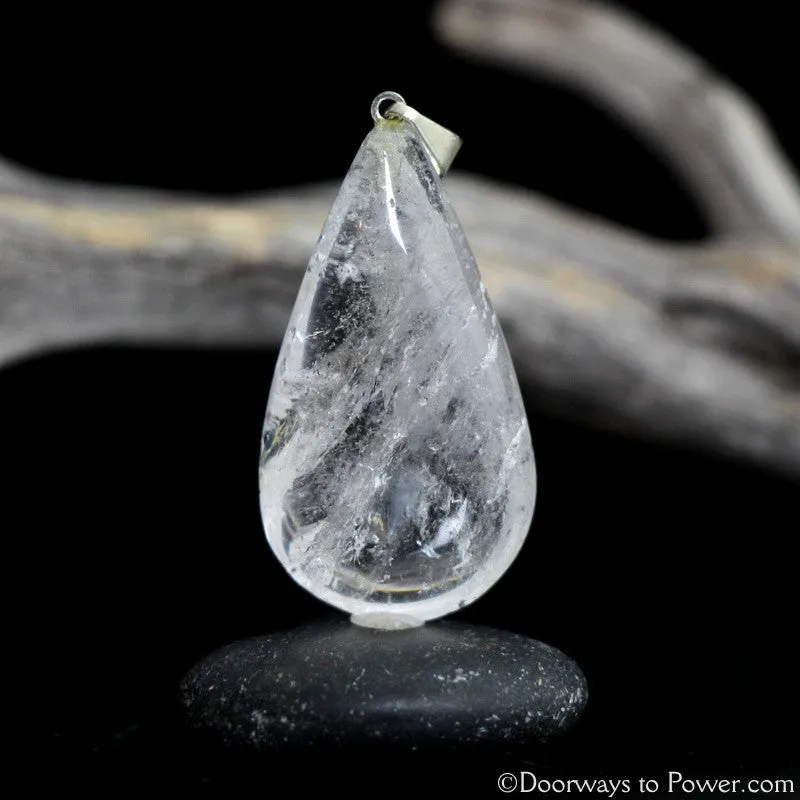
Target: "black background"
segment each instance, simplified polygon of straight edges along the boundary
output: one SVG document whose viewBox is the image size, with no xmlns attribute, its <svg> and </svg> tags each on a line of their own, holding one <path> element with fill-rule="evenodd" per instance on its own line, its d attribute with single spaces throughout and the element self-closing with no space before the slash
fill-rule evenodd
<svg viewBox="0 0 800 800">
<path fill-rule="evenodd" d="M 179 675 L 204 653 L 240 637 L 286 628 L 326 613 L 320 604 L 293 584 L 267 548 L 258 514 L 256 471 L 260 428 L 276 354 L 268 352 L 165 350 L 108 347 L 31 359 L 0 373 L 0 465 L 6 599 L 5 659 L 13 667 L 6 688 L 29 782 L 63 785 L 201 784 L 209 775 L 175 750 L 165 723 Z M 389 87 L 466 139 L 456 166 L 530 188 L 651 234 L 675 240 L 699 239 L 708 231 L 694 203 L 656 155 L 607 116 L 562 89 L 503 73 L 448 52 L 429 33 L 430 4 L 329 3 L 314 8 L 298 3 L 259 11 L 232 3 L 212 8 L 129 5 L 105 11 L 5 9 L 0 153 L 21 163 L 61 176 L 208 193 L 233 193 L 341 178 L 369 125 L 368 102 Z M 566 748 L 561 774 L 665 779 L 666 772 L 733 778 L 800 776 L 796 547 L 799 486 L 777 475 L 685 451 L 634 442 L 552 418 L 526 393 L 541 481 L 533 531 L 517 562 L 491 592 L 457 617 L 537 637 L 561 648 L 582 664 L 590 683 L 590 711 Z M 800 150 L 792 3 L 625 3 L 693 48 L 757 99 L 796 164 Z M 492 796 L 498 768 L 529 769 L 534 757 L 519 754 L 495 761 L 464 760 L 458 773 L 480 795 Z M 453 774 L 427 776 L 408 754 L 397 757 L 397 770 L 422 787 L 453 788 Z M 347 754 L 324 779 L 342 789 L 370 771 Z M 260 779 L 266 787 L 280 769 L 270 761 Z"/>
</svg>

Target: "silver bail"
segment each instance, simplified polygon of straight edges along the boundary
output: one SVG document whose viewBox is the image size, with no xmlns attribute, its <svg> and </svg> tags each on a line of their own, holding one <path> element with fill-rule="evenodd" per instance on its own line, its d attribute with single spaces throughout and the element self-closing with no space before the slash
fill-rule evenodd
<svg viewBox="0 0 800 800">
<path fill-rule="evenodd" d="M 449 130 L 421 114 L 413 108 L 407 105 L 401 95 L 390 91 L 379 94 L 373 101 L 371 107 L 371 113 L 375 121 L 390 119 L 402 118 L 412 124 L 417 130 L 437 172 L 441 177 L 448 171 L 462 144 L 461 138 Z M 392 101 L 391 105 L 382 113 L 380 106 L 387 101 Z"/>
</svg>

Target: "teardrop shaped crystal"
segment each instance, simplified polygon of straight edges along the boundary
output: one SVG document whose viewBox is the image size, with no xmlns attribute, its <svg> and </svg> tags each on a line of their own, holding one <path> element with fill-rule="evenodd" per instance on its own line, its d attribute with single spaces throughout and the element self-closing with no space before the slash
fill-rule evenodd
<svg viewBox="0 0 800 800">
<path fill-rule="evenodd" d="M 393 615 L 412 624 L 441 616 L 474 601 L 502 575 L 521 547 L 532 519 L 537 477 L 528 425 L 508 349 L 465 237 L 417 130 L 407 120 L 379 120 L 361 147 L 335 201 L 306 272 L 281 350 L 267 406 L 260 469 L 261 510 L 268 540 L 281 563 L 302 586 L 321 599 L 353 614 L 356 621 L 391 628 Z"/>
</svg>

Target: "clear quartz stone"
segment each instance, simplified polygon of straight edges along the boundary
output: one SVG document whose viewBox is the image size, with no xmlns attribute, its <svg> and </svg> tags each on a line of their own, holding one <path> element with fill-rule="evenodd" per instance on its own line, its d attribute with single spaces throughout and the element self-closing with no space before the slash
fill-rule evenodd
<svg viewBox="0 0 800 800">
<path fill-rule="evenodd" d="M 521 547 L 531 522 L 536 490 L 536 474 L 528 424 L 506 343 L 465 237 L 438 176 L 412 123 L 380 119 L 361 147 L 335 201 L 306 272 L 282 346 L 268 402 L 260 463 L 261 510 L 269 544 L 292 577 L 315 596 L 354 615 L 354 621 L 379 627 L 398 627 L 440 617 L 477 599 L 502 575 Z"/>
</svg>

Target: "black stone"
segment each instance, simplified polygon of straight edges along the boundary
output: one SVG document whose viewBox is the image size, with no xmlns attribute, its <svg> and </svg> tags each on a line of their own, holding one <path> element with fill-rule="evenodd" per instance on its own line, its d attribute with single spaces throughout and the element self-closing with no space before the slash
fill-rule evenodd
<svg viewBox="0 0 800 800">
<path fill-rule="evenodd" d="M 559 650 L 516 634 L 482 627 L 446 622 L 400 631 L 369 630 L 343 620 L 257 637 L 223 647 L 193 666 L 180 685 L 180 702 L 189 728 L 212 745 L 257 752 L 278 749 L 404 745 L 413 750 L 460 747 L 470 743 L 543 744 L 568 730 L 579 719 L 588 698 L 585 679 L 577 665 Z"/>
</svg>

